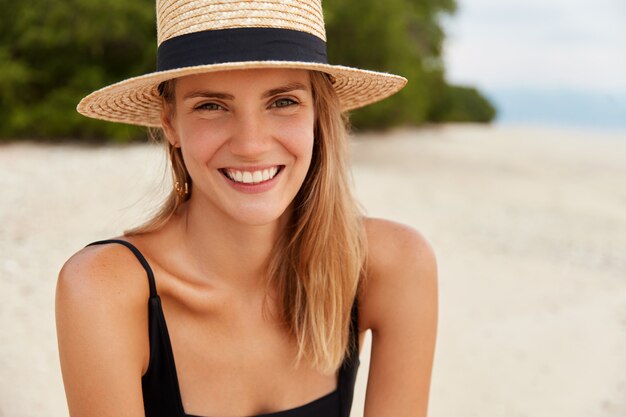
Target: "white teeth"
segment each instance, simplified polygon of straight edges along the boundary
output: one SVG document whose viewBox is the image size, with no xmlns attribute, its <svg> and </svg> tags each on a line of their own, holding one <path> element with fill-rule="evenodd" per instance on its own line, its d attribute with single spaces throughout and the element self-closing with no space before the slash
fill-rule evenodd
<svg viewBox="0 0 626 417">
<path fill-rule="evenodd" d="M 250 172 L 251 171 L 241 171 L 237 170 L 229 169 L 224 170 L 227 176 L 232 180 L 236 182 L 249 184 L 253 184 L 262 182 L 271 179 L 276 175 L 278 171 L 278 167 L 272 167 L 272 168 Z"/>
</svg>

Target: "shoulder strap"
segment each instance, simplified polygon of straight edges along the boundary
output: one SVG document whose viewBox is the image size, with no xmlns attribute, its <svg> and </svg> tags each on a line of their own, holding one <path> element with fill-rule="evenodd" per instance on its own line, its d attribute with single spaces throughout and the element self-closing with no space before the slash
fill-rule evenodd
<svg viewBox="0 0 626 417">
<path fill-rule="evenodd" d="M 358 357 L 359 353 L 359 334 L 358 311 L 358 295 L 354 300 L 352 307 L 351 314 L 350 337 L 350 352 Z"/>
<path fill-rule="evenodd" d="M 117 239 L 107 239 L 109 240 L 104 240 L 93 242 L 85 246 L 113 243 L 118 243 L 123 245 L 130 249 L 139 261 L 145 270 L 147 274 L 149 283 L 150 291 L 150 298 L 157 296 L 156 286 L 153 272 L 145 258 L 141 253 L 135 246 L 128 242 L 123 240 Z"/>
</svg>

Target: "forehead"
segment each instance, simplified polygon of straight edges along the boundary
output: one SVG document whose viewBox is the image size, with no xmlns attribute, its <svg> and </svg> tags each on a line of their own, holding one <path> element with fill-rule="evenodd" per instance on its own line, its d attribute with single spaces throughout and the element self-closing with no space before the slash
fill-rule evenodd
<svg viewBox="0 0 626 417">
<path fill-rule="evenodd" d="M 200 74 L 195 74 L 181 77 L 176 80 L 176 89 L 182 93 L 198 88 L 214 90 L 223 90 L 227 89 L 232 91 L 237 90 L 263 91 L 292 83 L 300 83 L 306 86 L 310 89 L 310 74 L 308 70 L 301 69 L 281 68 L 272 68 L 262 69 L 256 68 L 254 69 L 231 70 L 225 71 L 211 72 Z"/>
</svg>

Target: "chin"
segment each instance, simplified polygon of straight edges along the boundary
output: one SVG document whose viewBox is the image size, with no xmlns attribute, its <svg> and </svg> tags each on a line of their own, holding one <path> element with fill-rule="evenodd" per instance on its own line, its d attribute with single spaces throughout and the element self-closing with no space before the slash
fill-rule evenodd
<svg viewBox="0 0 626 417">
<path fill-rule="evenodd" d="M 268 225 L 277 221 L 287 214 L 287 211 L 285 207 L 260 207 L 256 206 L 252 207 L 248 206 L 249 207 L 240 207 L 230 213 L 230 217 L 237 222 L 243 224 L 251 226 L 261 226 Z"/>
</svg>

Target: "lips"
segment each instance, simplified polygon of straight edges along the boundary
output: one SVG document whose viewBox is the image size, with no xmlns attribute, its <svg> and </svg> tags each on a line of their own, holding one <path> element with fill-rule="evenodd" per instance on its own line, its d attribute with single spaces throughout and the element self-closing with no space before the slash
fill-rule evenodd
<svg viewBox="0 0 626 417">
<path fill-rule="evenodd" d="M 231 168 L 224 168 L 220 170 L 225 176 L 234 182 L 242 184 L 258 184 L 272 179 L 281 171 L 284 165 L 278 165 L 260 169 L 250 170 Z"/>
</svg>

